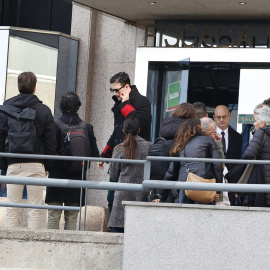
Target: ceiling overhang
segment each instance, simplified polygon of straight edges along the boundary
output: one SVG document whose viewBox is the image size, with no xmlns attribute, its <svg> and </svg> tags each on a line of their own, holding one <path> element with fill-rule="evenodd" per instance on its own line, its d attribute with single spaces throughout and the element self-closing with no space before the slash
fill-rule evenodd
<svg viewBox="0 0 270 270">
<path fill-rule="evenodd" d="M 76 2 L 100 11 L 128 21 L 147 20 L 172 20 L 195 19 L 199 20 L 208 19 L 236 20 L 257 19 L 263 20 L 264 19 L 270 19 L 270 0 L 255 0 L 257 1 L 245 0 L 241 3 L 240 0 L 188 0 L 190 1 L 182 0 L 154 0 L 153 2 L 150 0 L 101 0 L 76 0 Z"/>
</svg>

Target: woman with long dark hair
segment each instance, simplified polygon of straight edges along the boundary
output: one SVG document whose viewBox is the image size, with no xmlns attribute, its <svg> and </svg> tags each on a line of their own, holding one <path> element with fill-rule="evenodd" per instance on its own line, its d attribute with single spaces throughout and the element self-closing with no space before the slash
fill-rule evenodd
<svg viewBox="0 0 270 270">
<path fill-rule="evenodd" d="M 176 136 L 174 144 L 170 151 L 170 155 L 176 157 L 203 158 L 220 158 L 220 153 L 217 148 L 215 141 L 210 137 L 206 135 L 202 128 L 200 120 L 196 119 L 187 119 L 181 126 Z M 206 179 L 210 179 L 215 178 L 217 183 L 222 183 L 222 174 L 223 169 L 222 167 L 222 163 L 184 162 L 172 162 L 165 176 L 165 180 L 172 181 L 180 181 L 184 182 L 187 178 L 187 170 L 201 177 Z M 179 195 L 179 203 L 199 203 L 194 201 L 193 201 L 186 196 L 184 190 L 180 190 Z M 161 195 L 165 197 L 165 198 L 160 198 L 163 202 L 166 198 L 166 194 L 166 193 Z M 215 199 L 218 200 L 218 195 Z M 210 203 L 211 205 L 214 201 Z"/>
<path fill-rule="evenodd" d="M 112 158 L 121 159 L 134 159 L 145 160 L 148 154 L 148 150 L 151 142 L 145 140 L 138 136 L 140 129 L 140 125 L 138 120 L 133 117 L 128 117 L 124 122 L 123 127 L 123 131 L 126 136 L 124 142 L 116 146 L 114 149 Z M 147 197 L 147 192 L 116 191 L 114 198 L 112 211 L 109 222 L 109 226 L 112 232 L 124 232 L 124 210 L 122 204 L 122 200 L 131 201 L 146 201 Z M 124 183 L 132 183 L 141 184 L 143 180 L 143 175 L 144 169 L 143 164 L 136 164 L 118 163 L 110 162 L 110 176 L 114 181 Z"/>
</svg>

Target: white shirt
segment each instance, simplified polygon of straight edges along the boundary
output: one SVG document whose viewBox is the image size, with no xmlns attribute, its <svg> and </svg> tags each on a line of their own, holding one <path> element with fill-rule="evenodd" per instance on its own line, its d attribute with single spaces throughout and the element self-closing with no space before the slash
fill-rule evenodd
<svg viewBox="0 0 270 270">
<path fill-rule="evenodd" d="M 220 135 L 222 139 L 222 135 L 221 132 L 223 131 L 225 134 L 224 133 L 226 147 L 226 151 L 227 153 L 229 140 L 228 135 L 228 126 L 227 129 L 223 130 L 222 130 L 217 126 L 216 128 L 216 132 L 220 134 Z"/>
</svg>

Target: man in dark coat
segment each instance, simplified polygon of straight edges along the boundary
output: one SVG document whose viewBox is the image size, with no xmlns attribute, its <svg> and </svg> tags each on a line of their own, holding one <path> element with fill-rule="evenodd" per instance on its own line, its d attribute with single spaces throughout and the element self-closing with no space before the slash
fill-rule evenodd
<svg viewBox="0 0 270 270">
<path fill-rule="evenodd" d="M 135 85 L 131 86 L 130 81 L 129 75 L 125 72 L 121 72 L 114 75 L 110 80 L 111 87 L 110 90 L 113 95 L 112 99 L 113 99 L 115 103 L 112 109 L 114 116 L 114 128 L 113 132 L 108 141 L 106 146 L 103 151 L 100 157 L 105 158 L 111 158 L 114 147 L 124 141 L 123 124 L 124 120 L 128 117 L 132 116 L 138 119 L 140 123 L 140 131 L 139 136 L 146 140 L 150 141 L 151 121 L 152 118 L 151 113 L 151 106 L 149 100 L 145 96 L 141 95 Z M 107 197 L 108 203 L 109 213 L 111 213 L 114 195 L 114 191 L 108 191 L 108 195 Z M 99 162 L 98 165 L 100 169 L 104 169 L 103 162 Z"/>
<path fill-rule="evenodd" d="M 80 206 L 80 199 L 82 195 L 82 205 L 84 205 L 84 194 L 81 194 L 81 188 L 69 188 L 51 187 L 47 187 L 45 202 L 50 205 L 69 206 Z M 77 113 L 81 105 L 80 99 L 75 92 L 69 92 L 62 97 L 60 103 L 60 109 L 63 114 L 59 119 L 59 120 L 68 125 L 75 126 L 81 123 L 82 121 Z M 55 167 L 50 171 L 49 178 L 69 179 L 76 180 L 82 180 L 82 171 L 77 172 L 67 171 L 63 165 L 62 161 L 55 161 Z M 90 157 L 98 157 L 99 153 L 92 125 L 86 122 L 85 129 L 89 139 L 90 153 Z M 78 215 L 78 211 L 74 211 L 64 210 L 65 225 L 64 230 L 76 230 L 76 227 Z M 48 210 L 48 229 L 59 229 L 59 223 L 62 212 L 62 210 Z M 61 145 L 62 147 L 61 138 L 61 130 L 56 123 L 57 153 L 61 155 Z M 83 181 L 86 179 L 86 171 L 84 171 Z M 85 165 L 85 170 L 88 168 Z"/>
<path fill-rule="evenodd" d="M 22 109 L 29 107 L 36 111 L 34 122 L 37 134 L 36 137 L 35 149 L 33 154 L 54 155 L 56 150 L 56 141 L 54 120 L 51 111 L 48 106 L 44 105 L 35 94 L 37 78 L 32 72 L 23 72 L 18 77 L 18 86 L 20 94 L 5 101 L 3 105 L 12 105 Z M 9 158 L 0 157 L 0 170 L 7 170 L 7 176 L 34 177 L 46 177 L 53 167 L 53 160 Z M 7 201 L 13 203 L 21 203 L 24 185 L 7 184 Z M 28 204 L 41 204 L 43 196 L 43 187 L 27 185 Z M 8 133 L 8 119 L 5 114 L 1 114 L 0 121 L 0 152 L 5 152 Z M 40 228 L 41 224 L 41 213 L 39 209 L 28 209 L 28 227 L 36 229 Z M 7 209 L 5 227 L 18 227 L 19 208 L 9 208 Z"/>
<path fill-rule="evenodd" d="M 221 135 L 223 146 L 223 150 L 226 159 L 241 159 L 242 153 L 242 136 L 228 125 L 231 118 L 231 115 L 227 107 L 223 105 L 220 105 L 215 108 L 214 115 L 214 119 L 217 125 L 216 132 L 217 132 Z M 231 205 L 235 205 L 235 197 L 234 193 L 230 192 L 229 194 L 229 198 L 231 203 Z M 225 164 L 228 170 L 229 171 L 234 165 L 232 164 Z"/>
</svg>

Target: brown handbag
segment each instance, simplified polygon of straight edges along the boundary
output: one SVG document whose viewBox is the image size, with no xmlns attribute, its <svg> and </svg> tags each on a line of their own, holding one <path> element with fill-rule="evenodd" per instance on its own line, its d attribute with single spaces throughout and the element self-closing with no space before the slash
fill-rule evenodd
<svg viewBox="0 0 270 270">
<path fill-rule="evenodd" d="M 209 203 L 213 201 L 215 197 L 216 193 L 216 191 L 189 190 L 185 190 L 185 195 L 192 200 L 197 202 L 204 203 Z M 205 179 L 190 172 L 188 172 L 186 182 L 208 183 L 216 183 L 216 179 Z"/>
</svg>

